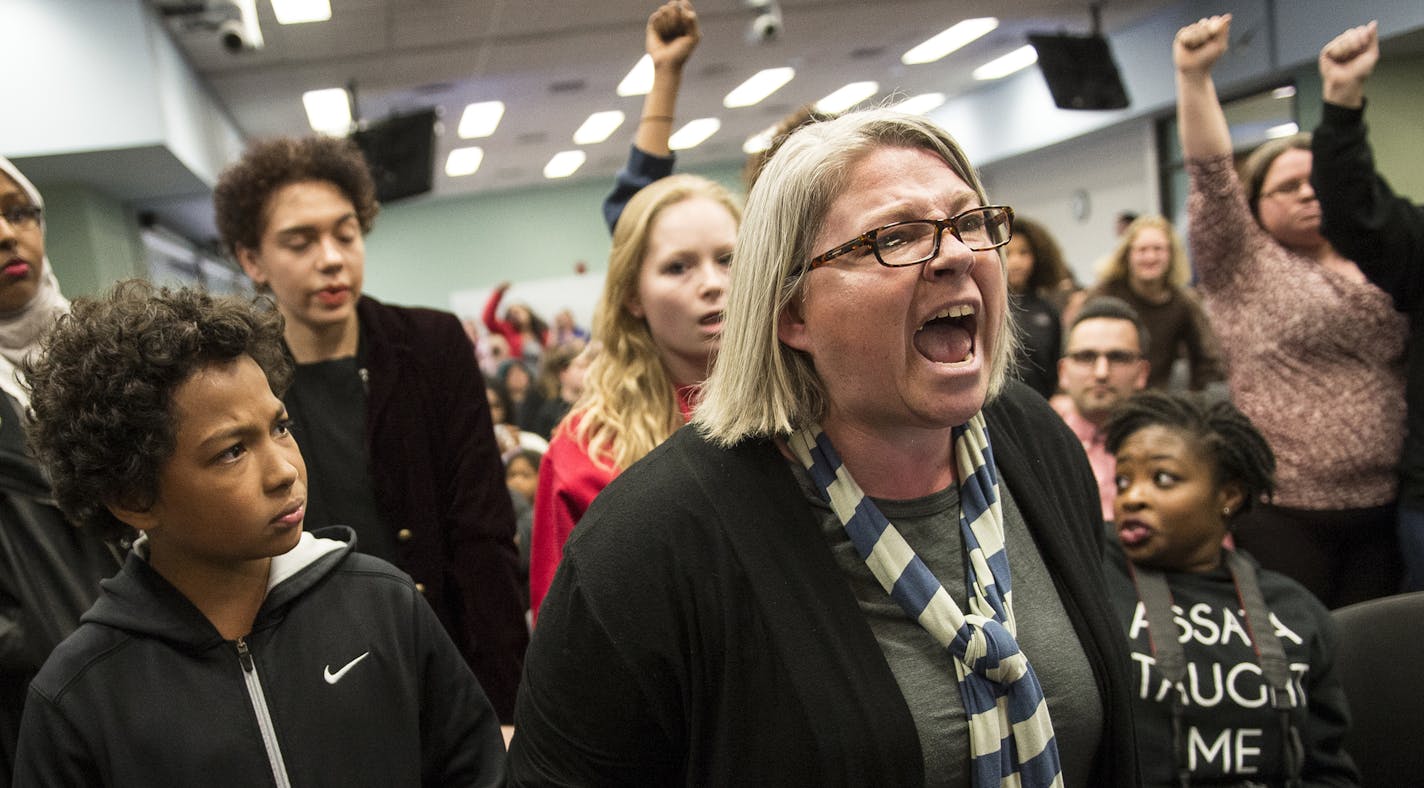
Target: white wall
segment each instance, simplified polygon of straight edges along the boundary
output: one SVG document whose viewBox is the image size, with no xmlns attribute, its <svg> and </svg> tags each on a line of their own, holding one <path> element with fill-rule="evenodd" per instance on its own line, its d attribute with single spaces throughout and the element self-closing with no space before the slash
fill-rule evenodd
<svg viewBox="0 0 1424 788">
<path fill-rule="evenodd" d="M 1080 284 L 1091 284 L 1096 278 L 1096 262 L 1110 250 L 1116 239 L 1114 224 L 1116 215 L 1123 210 L 1144 213 L 1158 212 L 1157 178 L 1152 127 L 1150 120 L 1138 120 L 1082 138 L 985 166 L 980 172 L 991 200 L 1013 206 L 1017 214 L 1042 223 L 1054 234 Z"/>
<path fill-rule="evenodd" d="M 0 150 L 10 158 L 141 145 L 161 138 L 161 117 L 146 33 L 147 16 L 137 0 L 122 2 L 82 0 L 5 0 L 2 12 L 8 62 L 19 72 L 5 86 L 7 113 L 21 107 L 24 122 L 8 121 L 0 125 Z"/>
</svg>

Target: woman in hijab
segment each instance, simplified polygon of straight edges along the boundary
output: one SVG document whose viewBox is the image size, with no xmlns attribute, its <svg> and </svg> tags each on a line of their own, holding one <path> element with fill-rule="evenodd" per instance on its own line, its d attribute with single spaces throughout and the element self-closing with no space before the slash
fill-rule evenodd
<svg viewBox="0 0 1424 788">
<path fill-rule="evenodd" d="M 8 784 L 21 712 L 29 682 L 52 649 L 76 627 L 80 616 L 97 598 L 100 580 L 118 569 L 118 559 L 97 534 L 74 529 L 51 501 L 50 485 L 26 450 L 23 417 L 30 402 L 24 382 L 23 363 L 52 323 L 69 309 L 45 254 L 43 200 L 35 187 L 6 159 L 0 156 L 0 393 L 0 547 L 0 786 Z"/>
</svg>

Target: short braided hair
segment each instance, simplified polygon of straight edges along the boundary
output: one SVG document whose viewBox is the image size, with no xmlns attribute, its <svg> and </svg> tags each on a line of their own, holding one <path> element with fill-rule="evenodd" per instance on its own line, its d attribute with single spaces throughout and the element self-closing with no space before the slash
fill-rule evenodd
<svg viewBox="0 0 1424 788">
<path fill-rule="evenodd" d="M 1150 426 L 1163 426 L 1180 430 L 1193 439 L 1213 465 L 1216 483 L 1234 482 L 1242 486 L 1246 501 L 1236 515 L 1249 509 L 1253 501 L 1264 497 L 1268 499 L 1274 490 L 1275 457 L 1268 442 L 1245 415 L 1227 400 L 1209 402 L 1198 394 L 1175 393 L 1146 389 L 1136 393 L 1119 405 L 1105 427 L 1107 451 L 1115 454 L 1131 435 Z"/>
</svg>

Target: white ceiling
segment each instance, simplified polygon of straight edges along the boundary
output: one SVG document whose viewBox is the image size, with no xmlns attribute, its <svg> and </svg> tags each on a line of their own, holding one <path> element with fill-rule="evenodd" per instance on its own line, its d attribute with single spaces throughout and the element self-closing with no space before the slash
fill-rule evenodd
<svg viewBox="0 0 1424 788">
<path fill-rule="evenodd" d="M 644 24 L 657 3 L 652 0 L 333 0 L 330 21 L 287 26 L 277 24 L 268 0 L 257 0 L 266 47 L 260 51 L 229 54 L 212 31 L 186 30 L 172 19 L 168 25 L 176 41 L 246 137 L 309 133 L 300 97 L 305 90 L 356 84 L 358 113 L 367 121 L 435 105 L 444 112 L 444 130 L 436 146 L 434 195 L 449 196 L 546 184 L 541 171 L 553 153 L 573 148 L 572 132 L 594 111 L 620 108 L 630 118 L 608 141 L 587 147 L 588 161 L 574 177 L 609 180 L 625 158 L 643 98 L 618 98 L 615 87 L 642 54 Z M 1007 0 L 994 4 L 949 0 L 781 0 L 785 31 L 774 43 L 749 44 L 746 35 L 755 14 L 742 0 L 696 1 L 703 40 L 688 65 L 677 113 L 680 121 L 708 115 L 720 118 L 723 128 L 705 144 L 679 154 L 682 169 L 740 160 L 742 142 L 803 103 L 815 101 L 848 82 L 873 79 L 881 84 L 880 102 L 892 93 L 943 92 L 952 96 L 975 89 L 972 68 L 1022 45 L 1029 31 L 1087 32 L 1091 24 L 1087 0 Z M 899 62 L 903 51 L 966 17 L 1000 14 L 999 29 L 937 63 L 907 67 Z M 758 106 L 727 111 L 720 102 L 727 92 L 761 68 L 795 66 L 797 78 Z M 461 142 L 453 131 L 467 102 L 501 99 L 508 108 L 493 137 Z M 1172 0 L 1111 0 L 1102 9 L 1105 33 L 1124 27 Z M 476 175 L 451 179 L 442 172 L 447 151 L 471 143 L 484 147 L 485 161 Z M 185 0 L 150 0 L 157 9 L 185 4 Z"/>
</svg>

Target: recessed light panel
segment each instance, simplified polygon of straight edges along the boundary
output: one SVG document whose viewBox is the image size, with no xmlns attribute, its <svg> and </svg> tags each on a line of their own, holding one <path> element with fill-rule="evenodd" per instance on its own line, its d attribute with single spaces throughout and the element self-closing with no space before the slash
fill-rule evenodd
<svg viewBox="0 0 1424 788">
<path fill-rule="evenodd" d="M 570 150 L 556 153 L 546 165 L 543 172 L 546 178 L 553 179 L 568 177 L 576 172 L 586 161 L 586 154 L 581 150 Z"/>
<path fill-rule="evenodd" d="M 909 65 L 923 64 L 936 61 L 994 30 L 999 26 L 999 19 L 991 17 L 968 19 L 960 22 L 905 52 L 901 59 L 904 64 Z"/>
<path fill-rule="evenodd" d="M 779 89 L 795 77 L 795 70 L 790 67 L 780 67 L 760 71 L 727 94 L 724 99 L 724 106 L 728 108 L 737 108 L 755 105 Z"/>
<path fill-rule="evenodd" d="M 494 133 L 505 111 L 505 104 L 501 101 L 487 101 L 468 104 L 462 114 L 457 133 L 459 137 L 465 139 L 488 137 Z"/>
</svg>

